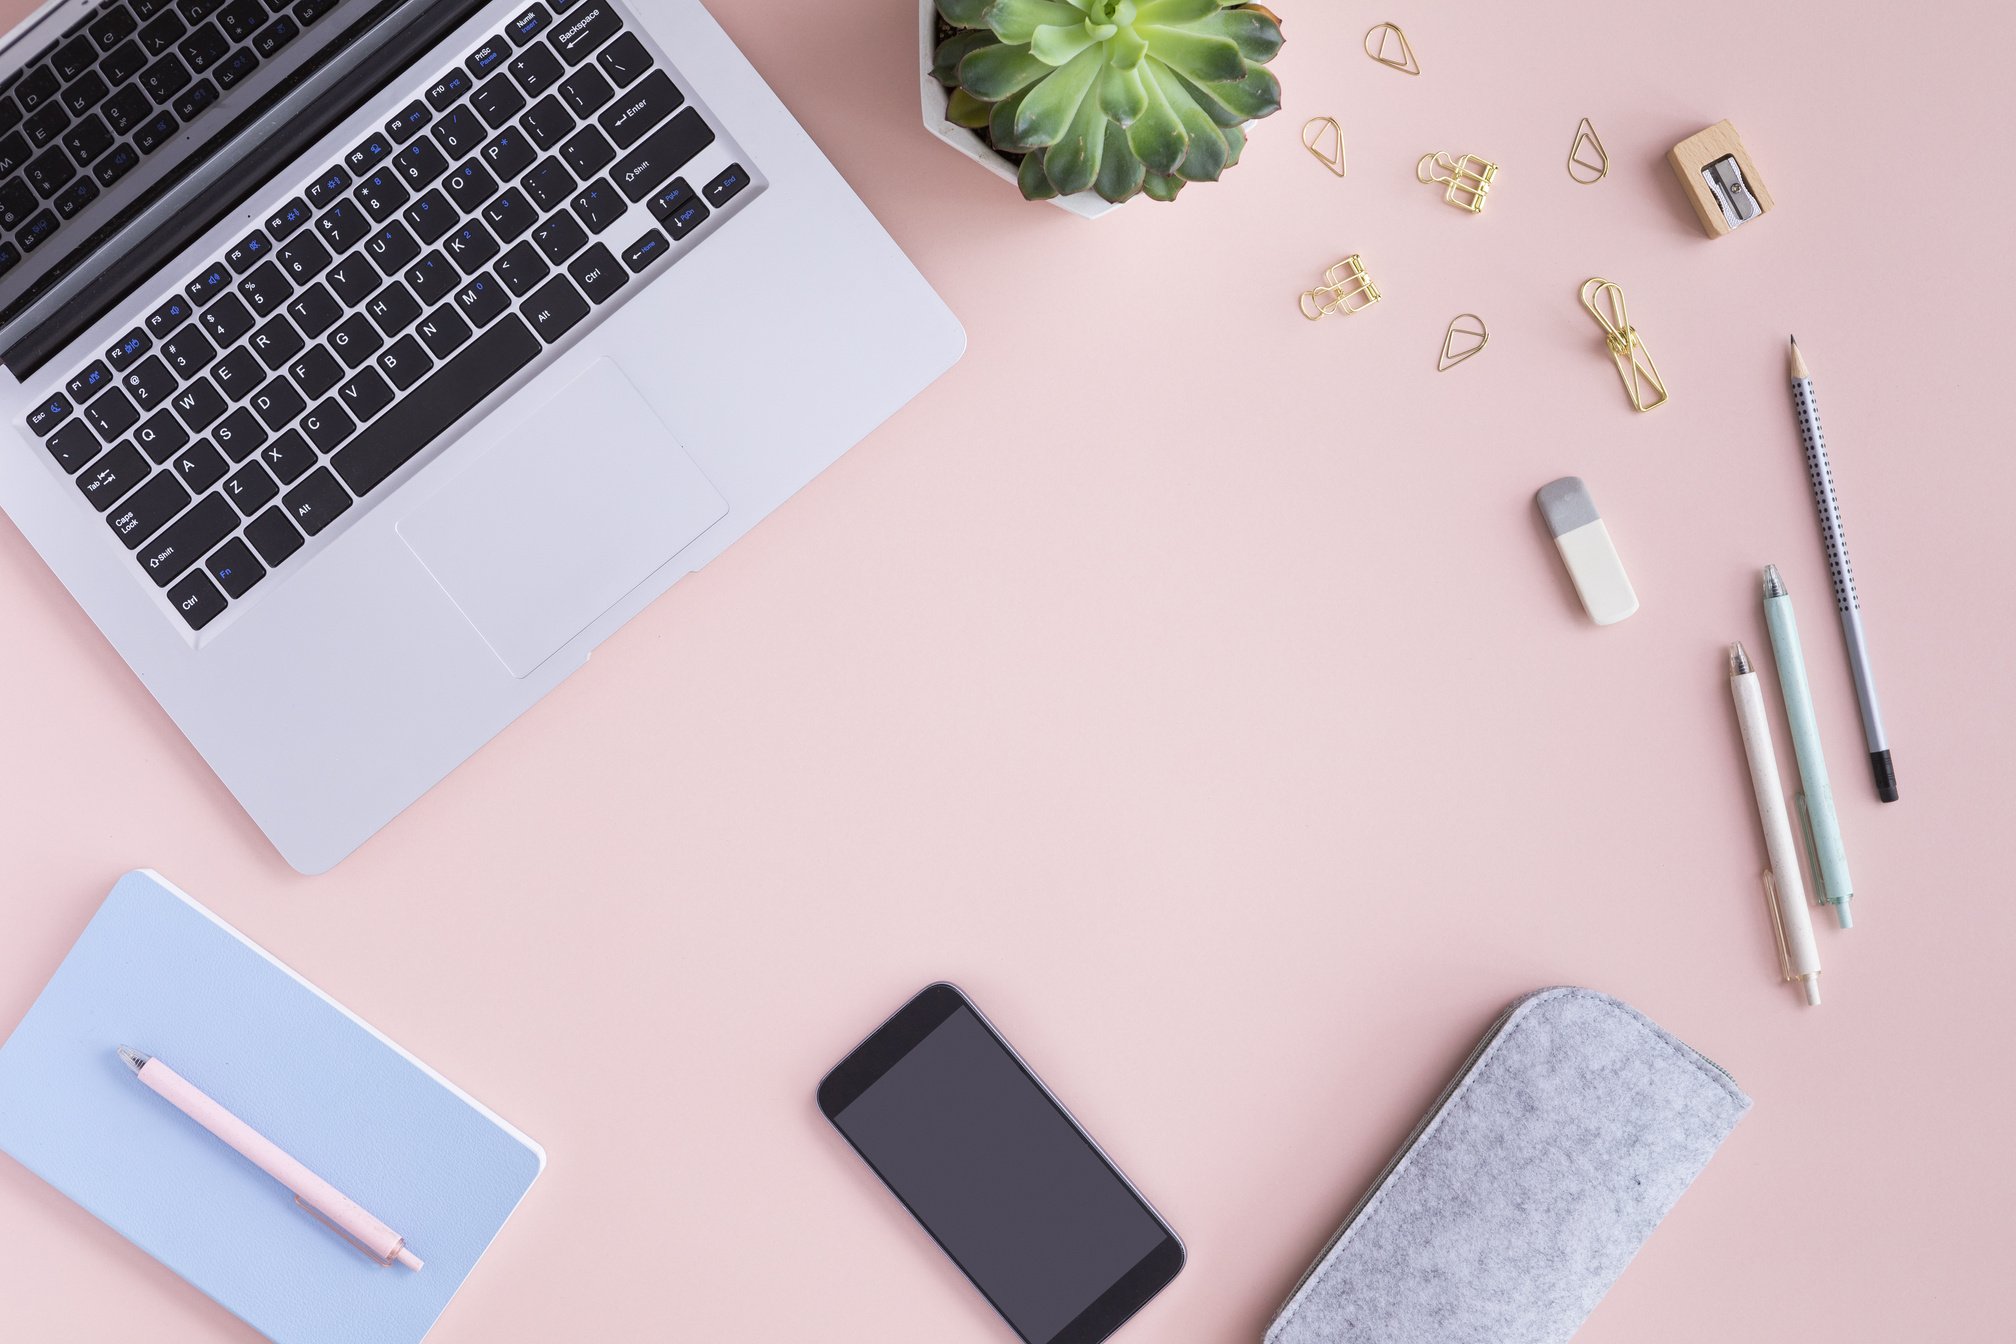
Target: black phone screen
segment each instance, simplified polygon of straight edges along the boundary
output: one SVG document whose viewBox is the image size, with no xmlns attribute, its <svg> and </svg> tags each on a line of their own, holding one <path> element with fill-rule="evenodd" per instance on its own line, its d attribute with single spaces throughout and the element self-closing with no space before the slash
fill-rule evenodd
<svg viewBox="0 0 2016 1344">
<path fill-rule="evenodd" d="M 922 1033 L 862 1090 L 828 1112 L 838 1128 L 1025 1340 L 1041 1344 L 1065 1338 L 1100 1339 L 1172 1277 L 1182 1253 L 1172 1234 L 960 995 L 938 1022 L 914 1024 Z M 1114 1292 L 1125 1280 L 1147 1293 L 1118 1293 Z M 1169 1262 L 1166 1273 L 1150 1274 L 1158 1259 Z M 855 1058 L 877 1045 L 874 1037 Z"/>
</svg>

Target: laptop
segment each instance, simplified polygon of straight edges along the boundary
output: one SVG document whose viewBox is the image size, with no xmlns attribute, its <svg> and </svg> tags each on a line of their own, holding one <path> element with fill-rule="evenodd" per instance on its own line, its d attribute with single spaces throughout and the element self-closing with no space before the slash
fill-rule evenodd
<svg viewBox="0 0 2016 1344">
<path fill-rule="evenodd" d="M 696 0 L 54 0 L 18 26 L 0 52 L 0 367 L 0 505 L 293 867 L 326 871 L 553 688 L 642 607 L 713 558 L 956 361 L 965 344 L 959 324 Z"/>
</svg>

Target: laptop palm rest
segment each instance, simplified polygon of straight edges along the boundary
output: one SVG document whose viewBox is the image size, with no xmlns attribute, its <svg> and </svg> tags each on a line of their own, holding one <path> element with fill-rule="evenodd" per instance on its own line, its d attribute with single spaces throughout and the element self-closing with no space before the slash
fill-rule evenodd
<svg viewBox="0 0 2016 1344">
<path fill-rule="evenodd" d="M 524 677 L 727 513 L 728 505 L 614 362 L 602 358 L 397 524 L 400 535 L 513 676 Z"/>
</svg>

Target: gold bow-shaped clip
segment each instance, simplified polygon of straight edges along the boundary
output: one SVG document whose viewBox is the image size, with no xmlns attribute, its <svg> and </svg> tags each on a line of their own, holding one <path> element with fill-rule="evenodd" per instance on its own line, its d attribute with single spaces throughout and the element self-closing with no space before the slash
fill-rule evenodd
<svg viewBox="0 0 2016 1344">
<path fill-rule="evenodd" d="M 1590 278 L 1581 288 L 1581 301 L 1604 331 L 1605 339 L 1635 410 L 1643 412 L 1664 404 L 1669 395 L 1652 359 L 1636 329 L 1630 324 L 1623 291 L 1616 283 L 1602 278 Z M 1607 315 L 1599 303 L 1608 305 Z"/>
<path fill-rule="evenodd" d="M 1360 254 L 1352 254 L 1327 269 L 1322 286 L 1305 291 L 1300 295 L 1299 305 L 1303 315 L 1313 321 L 1334 313 L 1353 315 L 1379 301 L 1382 296 L 1365 271 Z"/>
<path fill-rule="evenodd" d="M 1417 179 L 1423 183 L 1446 185 L 1445 202 L 1475 214 L 1481 212 L 1499 168 L 1496 164 L 1471 155 L 1453 156 L 1444 151 L 1422 155 L 1417 164 Z"/>
</svg>

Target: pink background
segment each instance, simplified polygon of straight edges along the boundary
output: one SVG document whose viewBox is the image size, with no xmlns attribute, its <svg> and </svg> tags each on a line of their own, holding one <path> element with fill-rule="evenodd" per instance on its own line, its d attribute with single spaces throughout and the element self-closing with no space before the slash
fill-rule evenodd
<svg viewBox="0 0 2016 1344">
<path fill-rule="evenodd" d="M 12 528 L 1 524 L 0 1030 L 18 1019 L 122 869 L 152 865 L 546 1144 L 552 1164 L 434 1340 L 1008 1340 L 1006 1330 L 815 1112 L 815 1080 L 885 1013 L 934 976 L 966 985 L 1187 1238 L 1190 1267 L 1122 1336 L 1132 1342 L 1249 1340 L 1494 1011 L 1521 990 L 1570 981 L 1618 993 L 1731 1069 L 1758 1105 L 1589 1322 L 1587 1340 L 1966 1340 L 2005 1329 L 2011 1177 L 2006 999 L 2016 914 L 2007 856 L 2016 618 L 2008 537 L 2009 224 L 2007 6 L 1563 3 L 1375 10 L 1283 2 L 1287 103 L 1225 182 L 1088 224 L 1017 197 L 919 128 L 911 5 L 715 0 L 715 12 L 968 326 L 966 360 L 748 539 L 602 647 L 592 664 L 330 876 L 290 873 Z M 1763 857 L 1721 666 L 1728 639 L 1765 649 L 1755 580 L 1775 560 L 1797 598 L 1858 890 L 1856 931 L 1821 930 L 1827 1006 L 1810 1012 L 1778 983 L 1757 881 Z M 15 1164 L 0 1160 L 0 1333 L 23 1339 L 239 1340 L 250 1332 Z M 1788 329 L 1811 355 L 1831 437 L 1905 800 L 1873 799 L 1781 368 Z M 1645 605 L 1614 629 L 1581 617 L 1529 502 L 1540 483 L 1573 472 L 1589 480 Z M 1739 125 L 1779 204 L 1733 238 L 1705 241 L 1662 159 L 1670 144 L 1726 115 Z M 1619 281 L 1675 400 L 1633 415 L 1575 291 L 1592 274 Z M 1483 217 L 1450 210 L 1411 167 L 1430 149 L 1485 155 L 1504 169 Z M 1355 250 L 1388 297 L 1363 317 L 1304 323 L 1293 296 Z M 1381 17 L 1407 28 L 1426 71 L 1412 80 L 1369 63 L 1359 37 Z M 1302 120 L 1327 112 L 1345 123 L 1351 175 L 1327 176 L 1297 143 Z M 1490 348 L 1446 375 L 1433 367 L 1444 324 L 1465 309 L 1490 323 Z M 1577 187 L 1561 164 L 1583 114 L 1613 155 L 1608 181 Z"/>
</svg>

